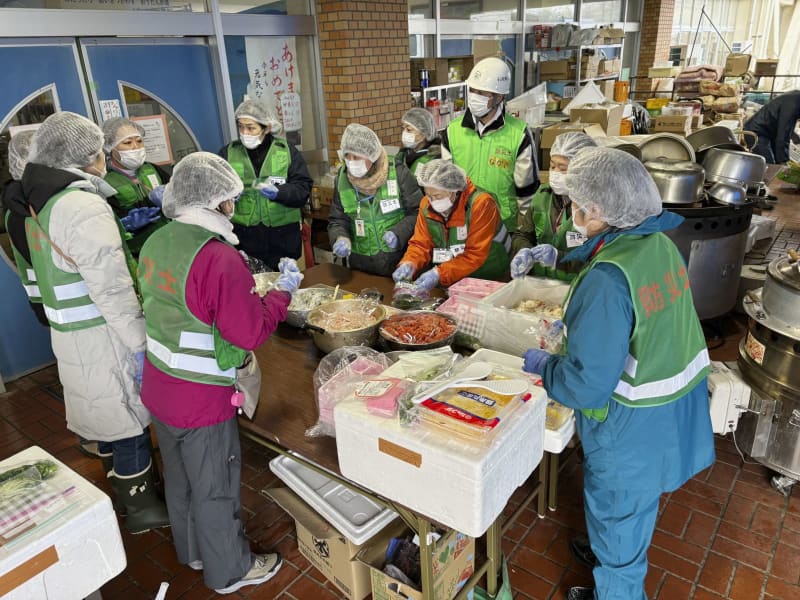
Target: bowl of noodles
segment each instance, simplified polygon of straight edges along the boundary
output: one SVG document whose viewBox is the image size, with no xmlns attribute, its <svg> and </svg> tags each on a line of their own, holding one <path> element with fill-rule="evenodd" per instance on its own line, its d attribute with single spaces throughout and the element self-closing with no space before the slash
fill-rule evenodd
<svg viewBox="0 0 800 600">
<path fill-rule="evenodd" d="M 373 346 L 377 340 L 377 330 L 380 323 L 386 316 L 385 308 L 376 302 L 360 299 L 346 299 L 324 303 L 310 311 L 307 316 L 305 328 L 310 331 L 315 344 L 323 353 L 328 353 L 335 349 L 346 346 Z"/>
</svg>

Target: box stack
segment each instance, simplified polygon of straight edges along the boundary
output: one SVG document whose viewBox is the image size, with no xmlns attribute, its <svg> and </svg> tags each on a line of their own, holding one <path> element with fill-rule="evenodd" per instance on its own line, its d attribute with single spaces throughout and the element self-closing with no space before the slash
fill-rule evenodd
<svg viewBox="0 0 800 600">
<path fill-rule="evenodd" d="M 737 118 L 740 116 L 741 94 L 741 89 L 739 83 L 722 83 L 711 80 L 701 80 L 699 83 L 699 90 L 702 97 L 703 107 L 706 110 L 711 110 L 718 114 L 721 113 L 725 115 L 725 118 Z"/>
<path fill-rule="evenodd" d="M 577 122 L 585 124 L 590 123 L 596 123 L 601 125 L 606 136 L 620 136 L 620 124 L 624 110 L 624 106 L 620 104 L 605 103 L 603 104 L 590 104 L 581 106 L 570 110 L 570 122 Z"/>
</svg>

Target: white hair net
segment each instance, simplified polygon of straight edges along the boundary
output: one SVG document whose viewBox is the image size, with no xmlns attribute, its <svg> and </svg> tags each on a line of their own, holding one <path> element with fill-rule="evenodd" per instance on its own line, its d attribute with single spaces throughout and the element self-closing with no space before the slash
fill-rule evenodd
<svg viewBox="0 0 800 600">
<path fill-rule="evenodd" d="M 104 136 L 104 149 L 108 154 L 120 143 L 132 137 L 136 136 L 145 137 L 145 130 L 141 125 L 129 119 L 122 117 L 114 117 L 103 122 L 102 129 Z"/>
<path fill-rule="evenodd" d="M 235 109 L 235 119 L 247 118 L 269 127 L 272 134 L 281 131 L 282 125 L 274 111 L 263 102 L 251 99 L 246 99 Z"/>
<path fill-rule="evenodd" d="M 376 162 L 381 155 L 383 148 L 380 140 L 376 134 L 369 128 L 363 125 L 355 123 L 351 123 L 346 128 L 342 136 L 340 148 L 342 155 L 349 153 L 368 158 L 372 163 Z"/>
<path fill-rule="evenodd" d="M 229 163 L 215 154 L 201 151 L 187 155 L 175 167 L 170 181 L 165 187 L 161 210 L 169 218 L 175 218 L 187 209 L 196 208 L 216 209 L 224 200 L 233 199 L 243 191 L 243 183 Z"/>
<path fill-rule="evenodd" d="M 594 205 L 598 207 L 601 219 L 610 225 L 620 228 L 628 228 L 639 224 L 649 217 L 660 214 L 662 210 L 660 195 L 654 181 L 641 162 L 626 152 L 617 149 L 597 147 L 582 149 L 570 162 L 565 179 L 569 195 L 573 202 L 583 207 Z"/>
<path fill-rule="evenodd" d="M 568 132 L 559 135 L 556 137 L 550 152 L 551 156 L 556 155 L 565 157 L 571 160 L 577 153 L 580 149 L 591 147 L 598 147 L 594 139 L 582 132 Z"/>
<path fill-rule="evenodd" d="M 85 117 L 75 113 L 63 111 L 49 116 L 36 131 L 29 154 L 29 162 L 33 162 L 57 169 L 76 168 L 80 169 L 92 164 L 103 150 L 103 133 L 97 125 Z"/>
<path fill-rule="evenodd" d="M 34 134 L 34 130 L 27 130 L 18 133 L 11 138 L 8 147 L 8 167 L 11 177 L 15 180 L 20 180 L 23 173 L 29 157 L 29 152 Z"/>
<path fill-rule="evenodd" d="M 415 107 L 408 110 L 403 116 L 401 120 L 402 124 L 407 124 L 416 129 L 424 136 L 427 141 L 433 140 L 436 136 L 436 130 L 434 120 L 432 115 L 429 111 L 422 108 Z"/>
<path fill-rule="evenodd" d="M 425 187 L 431 187 L 451 192 L 459 192 L 466 188 L 467 182 L 467 176 L 465 170 L 448 160 L 439 159 L 435 159 L 421 165 L 417 168 L 416 177 L 419 185 Z"/>
</svg>

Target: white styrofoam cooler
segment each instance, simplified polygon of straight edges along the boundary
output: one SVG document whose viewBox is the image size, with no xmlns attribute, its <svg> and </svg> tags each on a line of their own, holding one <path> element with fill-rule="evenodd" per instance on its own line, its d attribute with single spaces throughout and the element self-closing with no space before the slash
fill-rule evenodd
<svg viewBox="0 0 800 600">
<path fill-rule="evenodd" d="M 74 507 L 31 531 L 29 535 L 0 549 L 0 575 L 6 574 L 53 546 L 58 556 L 57 561 L 4 595 L 5 600 L 28 600 L 32 598 L 55 598 L 66 600 L 85 598 L 97 590 L 105 583 L 123 571 L 126 565 L 126 557 L 117 521 L 109 497 L 100 490 L 35 445 L 1 462 L 0 470 L 42 460 L 53 460 L 60 468 L 51 482 L 63 489 L 71 485 L 76 486 L 78 501 Z"/>
<path fill-rule="evenodd" d="M 746 407 L 749 405 L 750 389 L 736 372 L 721 362 L 711 361 L 711 370 L 708 376 L 709 400 L 710 413 L 713 432 L 719 434 L 724 434 L 737 430 L 739 417 L 742 411 L 738 406 Z"/>
<path fill-rule="evenodd" d="M 403 427 L 397 420 L 371 415 L 361 402 L 339 402 L 334 411 L 337 447 L 340 470 L 345 477 L 451 528 L 474 537 L 481 536 L 501 513 L 511 495 L 533 472 L 542 458 L 545 432 L 546 395 L 541 387 L 530 386 L 531 398 L 514 412 L 489 446 L 474 444 L 428 427 Z"/>
<path fill-rule="evenodd" d="M 397 517 L 395 512 L 376 503 L 364 496 L 356 493 L 334 480 L 325 476 L 286 456 L 279 456 L 270 461 L 270 469 L 296 493 L 341 533 L 355 544 L 360 545 L 369 540 Z"/>
</svg>

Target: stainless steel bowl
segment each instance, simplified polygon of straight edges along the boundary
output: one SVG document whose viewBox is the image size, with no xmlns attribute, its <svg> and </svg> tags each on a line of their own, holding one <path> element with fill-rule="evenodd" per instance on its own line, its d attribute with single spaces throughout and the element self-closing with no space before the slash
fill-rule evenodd
<svg viewBox="0 0 800 600">
<path fill-rule="evenodd" d="M 384 339 L 392 350 L 427 350 L 451 345 L 458 330 L 458 324 L 456 320 L 448 315 L 436 312 L 420 310 L 418 311 L 405 311 L 389 317 L 380 324 L 378 331 L 382 339 Z M 417 343 L 413 340 L 407 340 L 401 341 L 386 331 L 385 327 L 393 321 L 404 319 L 414 320 L 421 317 L 430 317 L 431 315 L 445 323 L 452 329 L 451 333 L 434 341 Z"/>
<path fill-rule="evenodd" d="M 707 151 L 703 161 L 703 167 L 705 168 L 707 181 L 737 184 L 749 189 L 759 187 L 763 182 L 766 169 L 766 161 L 762 156 L 743 151 L 712 148 Z"/>
<path fill-rule="evenodd" d="M 377 331 L 379 323 L 385 318 L 386 312 L 384 306 L 356 299 L 354 300 L 339 300 L 323 304 L 311 311 L 308 315 L 305 326 L 311 333 L 315 345 L 324 353 L 328 353 L 335 349 L 345 346 L 373 346 L 377 340 Z M 365 324 L 359 327 L 344 327 L 338 328 L 329 326 L 331 318 L 340 315 L 344 316 L 363 313 Z"/>
<path fill-rule="evenodd" d="M 747 190 L 742 186 L 736 184 L 728 183 L 716 182 L 708 188 L 707 195 L 717 203 L 735 206 L 745 205 L 748 201 L 747 196 Z"/>
<path fill-rule="evenodd" d="M 668 133 L 656 133 L 639 143 L 639 148 L 641 152 L 641 158 L 642 162 L 646 162 L 661 159 L 669 159 L 689 161 L 695 162 L 694 148 L 684 138 L 674 134 Z"/>
<path fill-rule="evenodd" d="M 683 205 L 695 203 L 702 194 L 704 181 L 704 171 L 702 167 L 691 161 L 664 159 L 646 162 L 644 165 L 655 182 L 663 203 L 672 205 L 677 204 Z"/>
</svg>

